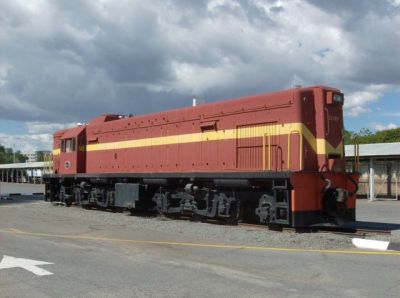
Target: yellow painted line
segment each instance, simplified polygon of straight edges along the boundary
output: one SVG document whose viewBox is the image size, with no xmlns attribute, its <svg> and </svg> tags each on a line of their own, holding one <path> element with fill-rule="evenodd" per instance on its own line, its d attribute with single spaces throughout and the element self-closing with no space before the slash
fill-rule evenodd
<svg viewBox="0 0 400 298">
<path fill-rule="evenodd" d="M 335 250 L 313 249 L 282 248 L 276 247 L 257 246 L 237 245 L 217 244 L 182 242 L 156 241 L 113 238 L 101 237 L 85 236 L 59 235 L 43 233 L 26 232 L 16 229 L 8 228 L 10 229 L 0 229 L 0 233 L 5 233 L 40 237 L 57 238 L 79 240 L 105 241 L 110 242 L 116 242 L 140 244 L 150 244 L 157 245 L 176 246 L 193 247 L 206 248 L 229 249 L 236 249 L 260 251 L 290 252 L 296 253 L 300 252 L 313 253 L 341 254 L 360 255 L 389 255 L 400 256 L 400 252 L 388 251 L 384 252 L 378 251 L 343 250 Z"/>
<path fill-rule="evenodd" d="M 285 124 L 275 124 L 224 130 L 214 131 L 209 131 L 197 133 L 175 135 L 131 140 L 93 144 L 89 144 L 85 147 L 87 152 L 95 151 L 123 149 L 168 145 L 194 143 L 210 141 L 230 140 L 259 137 L 263 137 L 266 134 L 273 136 L 288 135 L 293 132 L 300 132 L 304 137 L 312 148 L 317 154 L 338 154 L 343 155 L 343 146 L 342 141 L 337 147 L 333 147 L 326 139 L 320 138 L 316 138 L 303 123 L 287 123 Z M 60 149 L 53 149 L 53 155 L 60 155 Z M 83 146 L 80 150 L 84 150 Z"/>
<path fill-rule="evenodd" d="M 16 233 L 20 234 L 21 233 L 25 233 L 23 231 L 13 228 L 9 228 L 10 231 Z"/>
</svg>

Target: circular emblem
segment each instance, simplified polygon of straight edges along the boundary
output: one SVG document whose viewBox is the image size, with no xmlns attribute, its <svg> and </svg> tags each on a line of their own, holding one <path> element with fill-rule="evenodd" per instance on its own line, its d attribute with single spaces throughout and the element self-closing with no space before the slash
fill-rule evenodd
<svg viewBox="0 0 400 298">
<path fill-rule="evenodd" d="M 70 161 L 65 161 L 64 165 L 65 169 L 69 169 L 71 165 Z"/>
</svg>

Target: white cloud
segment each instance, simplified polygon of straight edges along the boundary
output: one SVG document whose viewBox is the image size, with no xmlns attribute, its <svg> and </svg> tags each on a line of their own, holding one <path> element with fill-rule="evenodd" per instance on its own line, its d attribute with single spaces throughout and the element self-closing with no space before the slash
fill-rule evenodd
<svg viewBox="0 0 400 298">
<path fill-rule="evenodd" d="M 30 134 L 41 134 L 45 133 L 46 134 L 52 134 L 57 130 L 59 130 L 73 127 L 77 125 L 77 123 L 56 123 L 40 122 L 37 121 L 33 122 L 27 122 L 26 125 L 27 129 Z"/>
<path fill-rule="evenodd" d="M 39 150 L 51 150 L 53 145 L 53 133 L 58 130 L 74 127 L 78 124 L 76 123 L 55 123 L 41 122 L 35 121 L 37 122 L 26 122 L 25 125 L 27 129 L 28 133 L 26 134 L 13 134 L 0 133 L 0 144 L 8 148 L 14 148 L 15 145 L 15 150 L 19 150 L 24 153 L 32 153 Z"/>
<path fill-rule="evenodd" d="M 400 111 L 398 112 L 387 112 L 383 113 L 383 116 L 396 117 L 400 117 Z"/>
<path fill-rule="evenodd" d="M 196 97 L 208 101 L 282 89 L 298 84 L 305 86 L 321 84 L 340 88 L 346 94 L 345 113 L 349 116 L 361 116 L 370 111 L 370 105 L 380 100 L 384 94 L 400 85 L 400 50 L 400 39 L 396 28 L 400 28 L 399 0 L 377 1 L 329 1 L 319 0 L 263 1 L 259 0 L 235 1 L 220 0 L 200 1 L 171 0 L 167 1 L 113 1 L 109 0 L 87 1 L 30 1 L 0 1 L 0 42 L 2 49 L 0 60 L 0 118 L 30 123 L 29 133 L 36 134 L 48 133 L 63 126 L 51 122 L 64 123 L 85 122 L 102 113 L 126 113 L 141 114 L 186 105 L 189 98 Z"/>
<path fill-rule="evenodd" d="M 386 125 L 380 124 L 374 124 L 374 129 L 378 131 L 393 129 L 399 128 L 397 127 L 399 126 L 393 123 L 390 123 Z"/>
<path fill-rule="evenodd" d="M 368 85 L 363 90 L 347 93 L 344 107 L 345 111 L 345 115 L 352 117 L 358 116 L 363 113 L 370 112 L 369 104 L 379 101 L 382 96 L 389 88 L 388 86 L 384 85 Z"/>
<path fill-rule="evenodd" d="M 389 3 L 395 7 L 400 7 L 400 0 L 388 0 Z"/>
<path fill-rule="evenodd" d="M 240 8 L 240 4 L 236 1 L 232 0 L 209 0 L 207 4 L 207 9 L 210 11 L 214 11 L 218 8 L 226 6 L 232 9 L 233 8 Z"/>
<path fill-rule="evenodd" d="M 19 150 L 24 153 L 32 153 L 39 150 L 52 150 L 52 134 L 24 134 L 12 135 L 8 134 L 0 133 L 0 143 L 7 148 L 15 148 L 15 150 Z"/>
</svg>

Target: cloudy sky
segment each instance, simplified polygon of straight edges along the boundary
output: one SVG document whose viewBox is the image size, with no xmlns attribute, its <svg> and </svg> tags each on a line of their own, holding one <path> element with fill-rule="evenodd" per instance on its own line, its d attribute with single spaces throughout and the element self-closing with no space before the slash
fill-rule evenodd
<svg viewBox="0 0 400 298">
<path fill-rule="evenodd" d="M 321 84 L 339 88 L 346 93 L 345 127 L 356 132 L 363 127 L 377 130 L 400 127 L 400 0 L 361 1 L 340 0 L 278 1 L 256 0 L 168 0 L 158 1 L 114 0 L 0 0 L 0 143 L 26 152 L 51 148 L 51 135 L 54 130 L 86 121 L 102 113 L 139 114 L 190 105 L 193 98 L 206 102 L 282 89 L 299 85 L 314 85 Z"/>
</svg>

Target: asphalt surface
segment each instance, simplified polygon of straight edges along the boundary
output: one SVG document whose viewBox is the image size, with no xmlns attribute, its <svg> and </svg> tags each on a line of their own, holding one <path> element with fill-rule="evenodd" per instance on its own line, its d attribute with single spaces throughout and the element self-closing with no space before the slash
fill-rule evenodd
<svg viewBox="0 0 400 298">
<path fill-rule="evenodd" d="M 358 199 L 357 202 L 357 220 L 361 221 L 382 222 L 396 224 L 400 224 L 400 200 L 397 201 L 393 200 L 382 199 L 378 200 L 370 201 L 366 199 Z"/>
<path fill-rule="evenodd" d="M 65 212 L 52 213 L 53 207 L 42 201 L 25 199 L 0 203 L 0 260 L 4 255 L 54 263 L 40 266 L 54 275 L 38 276 L 22 268 L 0 269 L 0 297 L 379 297 L 398 297 L 400 293 L 400 254 L 393 252 L 360 251 L 355 249 L 310 250 L 236 245 L 212 241 L 199 241 L 194 233 L 191 237 L 175 232 L 158 231 L 100 222 L 84 216 L 78 218 L 69 216 L 68 208 L 64 208 Z M 33 206 L 40 209 L 42 213 L 30 213 Z"/>
</svg>

